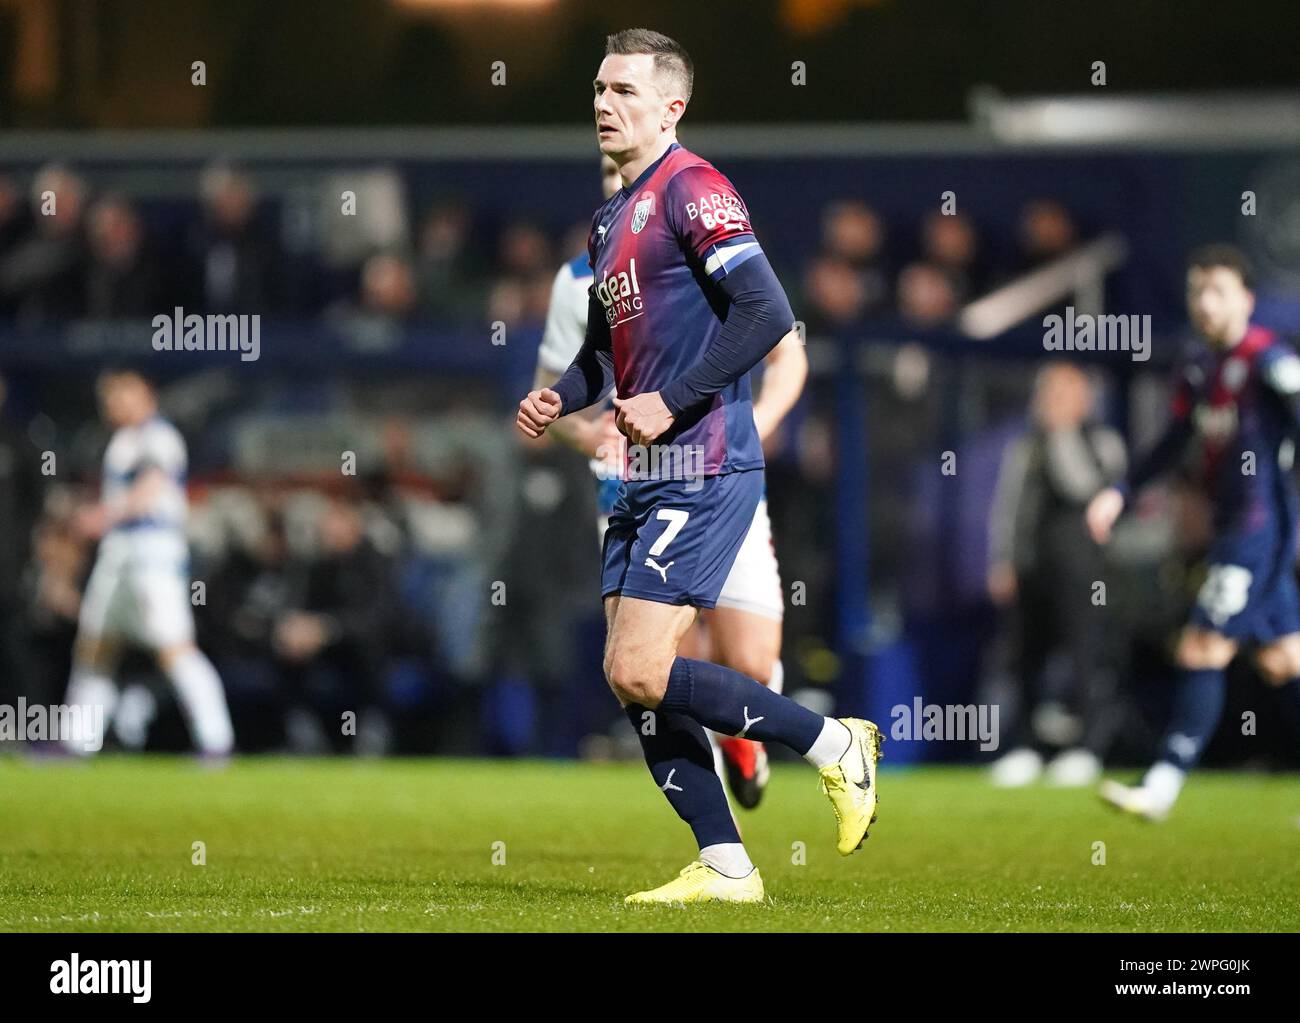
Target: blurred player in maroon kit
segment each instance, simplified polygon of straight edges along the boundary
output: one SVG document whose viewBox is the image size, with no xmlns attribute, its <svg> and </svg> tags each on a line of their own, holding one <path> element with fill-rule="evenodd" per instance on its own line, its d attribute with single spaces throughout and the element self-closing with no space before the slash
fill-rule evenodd
<svg viewBox="0 0 1300 1023">
<path fill-rule="evenodd" d="M 1096 541 L 1103 544 L 1132 493 L 1175 464 L 1192 444 L 1199 454 L 1200 482 L 1212 504 L 1214 533 L 1205 581 L 1177 644 L 1172 716 L 1162 740 L 1160 758 L 1137 787 L 1104 782 L 1101 796 L 1115 807 L 1148 819 L 1161 820 L 1169 814 L 1185 780 L 1217 728 L 1224 704 L 1225 670 L 1243 643 L 1253 644 L 1256 663 L 1267 682 L 1282 687 L 1284 700 L 1293 708 L 1300 703 L 1300 598 L 1295 573 L 1297 516 L 1300 511 L 1292 470 L 1300 416 L 1300 356 L 1270 330 L 1249 323 L 1254 310 L 1253 275 L 1243 255 L 1230 246 L 1216 244 L 1192 254 L 1187 276 L 1187 303 L 1190 320 L 1205 342 L 1180 365 L 1169 426 L 1153 449 L 1134 465 L 1122 485 L 1102 491 L 1089 505 L 1086 521 Z"/>
</svg>

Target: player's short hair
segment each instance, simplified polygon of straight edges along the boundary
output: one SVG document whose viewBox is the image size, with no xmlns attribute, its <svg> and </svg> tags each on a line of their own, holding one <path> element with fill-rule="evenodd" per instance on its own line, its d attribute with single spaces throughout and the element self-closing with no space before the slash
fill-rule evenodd
<svg viewBox="0 0 1300 1023">
<path fill-rule="evenodd" d="M 684 47 L 673 39 L 659 32 L 642 28 L 634 28 L 620 31 L 607 36 L 605 54 L 614 55 L 652 54 L 654 58 L 654 68 L 656 75 L 671 78 L 673 87 L 689 102 L 693 87 L 693 62 Z"/>
<path fill-rule="evenodd" d="M 1217 268 L 1225 268 L 1236 272 L 1247 289 L 1254 291 L 1255 277 L 1253 266 L 1247 256 L 1235 246 L 1224 243 L 1216 243 L 1203 246 L 1193 251 L 1188 258 L 1188 270 L 1195 269 L 1207 270 Z"/>
<path fill-rule="evenodd" d="M 147 374 L 134 366 L 124 365 L 110 365 L 102 369 L 97 378 L 96 385 L 100 390 L 109 382 L 114 379 L 124 377 L 133 377 L 143 384 L 152 393 L 156 393 L 157 389 L 154 380 Z"/>
<path fill-rule="evenodd" d="M 1077 378 L 1083 378 L 1086 382 L 1090 379 L 1086 370 L 1083 366 L 1075 362 L 1062 358 L 1052 358 L 1039 366 L 1035 374 L 1035 384 L 1040 384 L 1048 377 L 1056 373 L 1065 372 Z"/>
</svg>

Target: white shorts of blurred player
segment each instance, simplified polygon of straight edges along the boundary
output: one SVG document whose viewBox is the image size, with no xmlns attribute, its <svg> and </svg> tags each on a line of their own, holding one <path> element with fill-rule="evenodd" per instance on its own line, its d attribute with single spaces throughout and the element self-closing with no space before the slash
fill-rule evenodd
<svg viewBox="0 0 1300 1023">
<path fill-rule="evenodd" d="M 233 749 L 233 731 L 220 678 L 207 658 L 193 645 L 195 631 L 189 587 L 187 542 L 180 530 L 149 527 L 111 532 L 103 540 L 83 599 L 79 622 L 79 638 L 126 640 L 157 654 L 166 650 L 178 654 L 158 663 L 173 686 L 198 749 L 204 756 L 223 760 Z M 132 690 L 120 695 L 106 665 L 76 664 L 67 694 L 67 703 L 101 708 L 105 728 L 114 721 L 124 745 L 137 748 L 144 745 L 144 732 L 153 713 L 153 700 L 137 700 Z"/>
<path fill-rule="evenodd" d="M 185 537 L 173 529 L 145 528 L 112 532 L 103 539 L 82 603 L 78 628 L 84 637 L 120 636 L 152 651 L 194 642 L 194 626 L 187 569 L 188 550 Z"/>
<path fill-rule="evenodd" d="M 752 524 L 743 542 L 719 596 L 716 607 L 741 611 L 774 621 L 779 627 L 783 620 L 784 606 L 782 587 L 772 534 L 767 502 L 764 497 L 757 506 Z M 706 729 L 717 775 L 725 781 L 724 753 L 719 739 L 725 737 Z M 779 659 L 773 665 L 767 685 L 778 693 L 783 691 L 783 669 Z M 760 784 L 766 784 L 767 768 L 766 754 L 762 753 L 759 762 Z M 739 831 L 741 823 L 729 799 L 729 809 Z"/>
<path fill-rule="evenodd" d="M 762 616 L 779 622 L 783 620 L 784 605 L 782 588 L 772 535 L 766 498 L 758 503 L 753 521 L 718 598 L 717 605 Z"/>
</svg>

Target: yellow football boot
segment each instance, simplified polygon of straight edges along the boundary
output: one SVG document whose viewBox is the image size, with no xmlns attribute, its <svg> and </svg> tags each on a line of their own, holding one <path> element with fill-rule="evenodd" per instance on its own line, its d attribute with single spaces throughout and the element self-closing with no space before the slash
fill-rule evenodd
<svg viewBox="0 0 1300 1023">
<path fill-rule="evenodd" d="M 632 894 L 625 898 L 625 904 L 683 904 L 715 901 L 744 902 L 761 902 L 764 898 L 764 890 L 759 870 L 755 868 L 743 878 L 732 878 L 722 874 L 700 861 L 694 861 L 682 870 L 677 878 L 657 888 Z"/>
<path fill-rule="evenodd" d="M 847 856 L 860 848 L 877 816 L 877 764 L 881 756 L 882 735 L 876 725 L 869 721 L 853 718 L 838 719 L 850 730 L 852 738 L 848 748 L 839 761 L 819 770 L 821 788 L 831 801 L 837 819 L 838 829 L 837 847 L 840 854 Z"/>
</svg>

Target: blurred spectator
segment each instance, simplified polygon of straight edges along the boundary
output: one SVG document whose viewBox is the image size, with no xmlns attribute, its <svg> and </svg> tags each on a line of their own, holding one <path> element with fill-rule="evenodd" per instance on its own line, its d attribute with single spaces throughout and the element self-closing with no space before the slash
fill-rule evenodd
<svg viewBox="0 0 1300 1023">
<path fill-rule="evenodd" d="M 832 685 L 837 669 L 833 652 L 837 604 L 834 552 L 824 539 L 834 535 L 837 509 L 836 498 L 840 488 L 836 464 L 836 427 L 829 411 L 832 396 L 822 390 L 814 390 L 805 399 L 811 412 L 793 438 L 791 457 L 771 461 L 766 470 L 769 491 L 774 499 L 769 503 L 773 533 L 781 563 L 805 588 L 805 608 L 817 608 L 815 615 L 792 610 L 787 613 L 783 629 L 786 692 L 792 692 L 805 685 Z"/>
<path fill-rule="evenodd" d="M 268 501 L 263 508 L 262 529 L 253 543 L 236 543 L 211 576 L 208 604 L 197 618 L 205 648 L 209 650 L 226 687 L 234 727 L 242 751 L 258 751 L 282 746 L 285 732 L 286 698 L 278 672 L 274 635 L 277 621 L 286 608 L 299 606 L 304 585 L 305 563 L 291 557 L 285 522 L 280 508 Z"/>
<path fill-rule="evenodd" d="M 552 257 L 550 244 L 544 233 L 536 225 L 521 222 L 508 225 L 501 238 L 499 249 L 499 261 L 501 272 L 508 276 L 526 278 L 539 273 L 544 273 L 551 269 Z"/>
<path fill-rule="evenodd" d="M 1072 216 L 1062 203 L 1053 198 L 1037 198 L 1026 203 L 1019 216 L 1018 231 L 1020 250 L 1019 268 L 1021 272 L 1037 268 L 1064 255 L 1078 244 L 1079 232 Z"/>
<path fill-rule="evenodd" d="M 804 298 L 807 306 L 808 330 L 813 333 L 832 331 L 856 323 L 865 315 L 867 308 L 866 296 L 862 278 L 845 259 L 831 256 L 820 256 L 811 263 L 804 275 Z"/>
<path fill-rule="evenodd" d="M 159 272 L 146 251 L 144 227 L 137 212 L 123 197 L 107 196 L 95 203 L 88 216 L 90 264 L 87 276 L 86 314 L 90 316 L 109 319 L 150 317 L 158 312 L 162 299 Z"/>
<path fill-rule="evenodd" d="M 1123 476 L 1126 462 L 1124 444 L 1118 433 L 1093 421 L 1094 390 L 1083 369 L 1057 361 L 1042 368 L 1035 383 L 1030 431 L 1006 449 L 991 513 L 989 591 L 996 605 L 1011 609 L 1003 654 L 1020 694 L 1007 753 L 993 765 L 993 783 L 1007 787 L 1028 784 L 1042 773 L 1044 751 L 1060 751 L 1047 768 L 1049 779 L 1058 784 L 1088 785 L 1100 774 L 1103 737 L 1089 730 L 1101 701 L 1096 672 L 1106 609 L 1093 603 L 1095 581 L 1102 577 L 1102 554 L 1086 530 L 1083 511 L 1091 497 Z M 1064 674 L 1053 687 L 1046 677 L 1054 659 L 1064 662 Z"/>
<path fill-rule="evenodd" d="M 397 254 L 382 252 L 371 256 L 362 267 L 359 296 L 356 301 L 337 304 L 329 312 L 329 317 L 340 331 L 348 335 L 352 349 L 356 351 L 379 352 L 395 348 L 402 341 L 405 326 L 413 317 L 417 304 L 417 289 L 414 270 L 406 258 Z"/>
<path fill-rule="evenodd" d="M 273 271 L 277 263 L 275 246 L 263 233 L 256 220 L 257 198 L 251 181 L 241 172 L 226 164 L 213 164 L 202 172 L 199 186 L 203 217 L 191 233 L 189 240 L 189 280 L 187 305 L 195 307 L 194 311 L 228 313 L 274 313 Z"/>
<path fill-rule="evenodd" d="M 923 220 L 921 231 L 921 247 L 924 260 L 946 274 L 959 302 L 964 303 L 978 296 L 987 285 L 985 270 L 979 260 L 979 242 L 973 223 L 963 213 L 946 214 L 934 209 Z"/>
<path fill-rule="evenodd" d="M 469 250 L 471 215 L 467 208 L 459 204 L 447 203 L 433 208 L 426 216 L 418 233 L 415 271 L 420 302 L 423 312 L 435 321 L 463 322 L 473 317 L 481 307 L 482 293 Z"/>
<path fill-rule="evenodd" d="M 55 700 L 63 693 L 72 668 L 72 654 L 79 615 L 82 591 L 90 569 L 91 545 L 73 523 L 74 502 L 65 494 L 51 500 L 51 506 L 34 531 L 32 560 L 24 581 L 24 597 L 27 602 L 25 617 L 30 643 L 30 682 L 25 688 L 29 700 L 46 703 Z"/>
<path fill-rule="evenodd" d="M 62 166 L 52 164 L 38 172 L 33 180 L 30 197 L 34 230 L 0 259 L 0 303 L 13 309 L 17 321 L 27 327 L 80 317 L 84 310 L 87 254 L 83 223 L 87 189 L 81 178 Z"/>
<path fill-rule="evenodd" d="M 888 276 L 884 256 L 886 235 L 884 225 L 876 211 L 860 200 L 840 200 L 828 204 L 822 215 L 822 253 L 842 261 L 857 275 L 863 314 L 869 314 L 884 308 L 888 300 Z"/>
<path fill-rule="evenodd" d="M 598 587 L 598 539 L 595 494 L 588 465 L 561 445 L 547 439 L 537 442 L 520 442 L 523 460 L 509 480 L 516 522 L 500 560 L 489 574 L 506 582 L 508 599 L 487 618 L 485 646 L 490 658 L 489 669 L 505 692 L 526 678 L 537 702 L 531 734 L 512 735 L 509 728 L 493 738 L 495 753 L 573 755 L 577 750 L 575 709 L 583 707 L 583 688 L 599 674 L 585 669 L 577 657 L 579 629 L 592 604 L 588 595 Z"/>
<path fill-rule="evenodd" d="M 938 327 L 950 322 L 956 315 L 959 309 L 959 296 L 951 278 L 944 270 L 930 263 L 915 262 L 904 268 L 898 279 L 898 315 L 908 325 L 924 329 Z"/>
<path fill-rule="evenodd" d="M 394 566 L 367 538 L 361 508 L 356 502 L 343 498 L 328 498 L 317 520 L 319 555 L 308 562 L 299 593 L 289 593 L 273 626 L 270 640 L 297 712 L 290 724 L 290 741 L 301 747 L 315 742 L 309 718 L 314 718 L 320 734 L 336 749 L 383 752 L 389 743 L 389 730 L 383 707 L 384 672 L 392 625 L 398 620 Z M 355 732 L 344 734 L 342 714 L 352 712 Z"/>
<path fill-rule="evenodd" d="M 412 420 L 406 415 L 393 415 L 384 420 L 380 432 L 381 461 L 378 469 L 364 476 L 362 483 L 366 501 L 380 511 L 382 522 L 393 526 L 392 547 L 403 556 L 412 554 L 414 546 L 407 506 L 407 500 L 436 501 L 444 496 L 445 488 L 432 478 L 420 461 Z"/>
<path fill-rule="evenodd" d="M 544 322 L 549 304 L 554 270 L 550 243 L 540 229 L 528 223 L 513 223 L 506 227 L 499 244 L 500 278 L 488 295 L 487 319 L 500 320 L 509 325 Z"/>
<path fill-rule="evenodd" d="M 9 423 L 3 415 L 7 392 L 5 380 L 0 377 L 0 703 L 11 703 L 17 686 L 27 676 L 25 624 L 27 617 L 21 582 L 28 561 L 33 530 L 41 509 L 43 486 L 38 453 L 24 434 Z"/>
<path fill-rule="evenodd" d="M 410 264 L 405 258 L 392 254 L 380 253 L 368 259 L 362 271 L 361 300 L 362 309 L 375 316 L 398 321 L 407 319 L 412 313 L 416 304 L 416 289 L 414 275 Z"/>
</svg>

